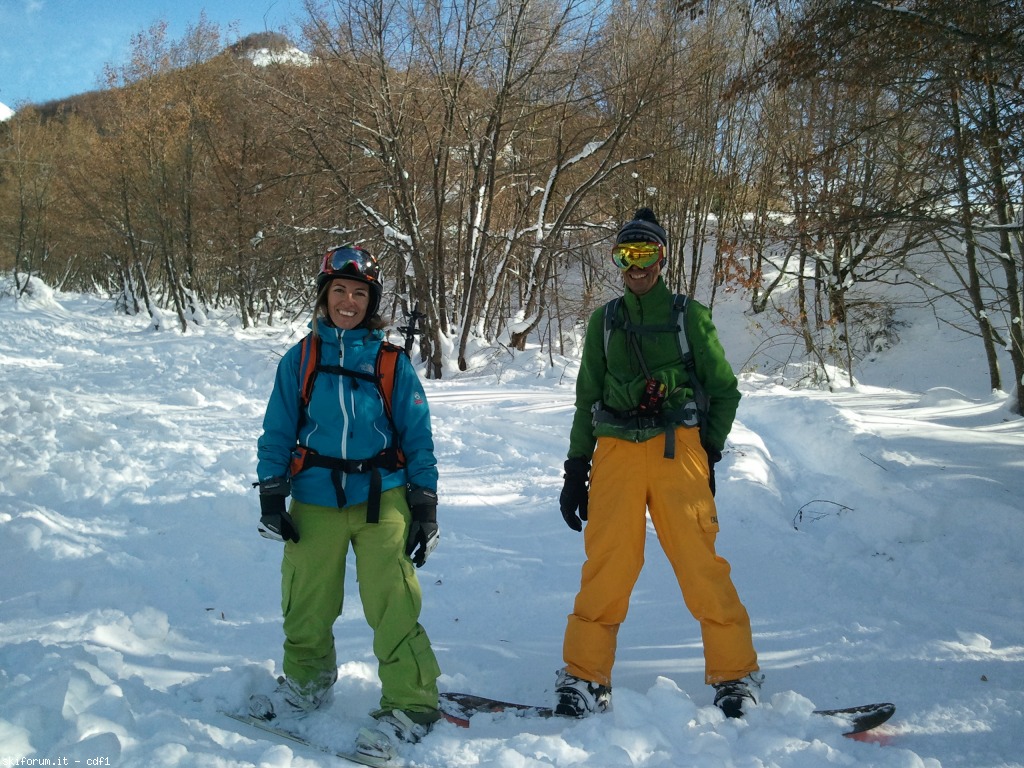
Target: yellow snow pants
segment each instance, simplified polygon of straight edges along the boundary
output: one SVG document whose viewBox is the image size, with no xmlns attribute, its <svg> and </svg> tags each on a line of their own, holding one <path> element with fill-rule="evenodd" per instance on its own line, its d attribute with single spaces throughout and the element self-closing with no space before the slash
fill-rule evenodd
<svg viewBox="0 0 1024 768">
<path fill-rule="evenodd" d="M 749 617 L 732 583 L 728 561 L 716 554 L 715 541 L 719 528 L 715 503 L 708 485 L 709 476 L 706 453 L 700 445 L 698 429 L 678 427 L 675 434 L 675 459 L 664 458 L 664 435 L 642 443 L 600 436 L 593 456 L 587 522 L 584 534 L 586 560 L 582 568 L 581 585 L 565 632 L 563 654 L 568 672 L 582 679 L 610 686 L 619 626 L 626 618 L 630 596 L 643 564 L 648 510 L 662 547 L 671 563 L 686 606 L 700 624 L 705 658 L 705 679 L 708 684 L 738 679 L 758 670 Z"/>
</svg>

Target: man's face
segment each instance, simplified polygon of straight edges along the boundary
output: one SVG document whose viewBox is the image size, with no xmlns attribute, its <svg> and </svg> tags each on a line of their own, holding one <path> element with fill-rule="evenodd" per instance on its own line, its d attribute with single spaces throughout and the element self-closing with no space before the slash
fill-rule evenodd
<svg viewBox="0 0 1024 768">
<path fill-rule="evenodd" d="M 648 267 L 644 268 L 632 266 L 622 272 L 625 287 L 634 294 L 641 297 L 653 288 L 657 281 L 661 271 L 661 265 L 659 261 Z"/>
<path fill-rule="evenodd" d="M 659 243 L 651 241 L 617 243 L 612 250 L 612 260 L 621 271 L 625 287 L 637 296 L 642 296 L 652 289 L 660 276 L 661 264 L 665 257 L 665 247 Z"/>
</svg>

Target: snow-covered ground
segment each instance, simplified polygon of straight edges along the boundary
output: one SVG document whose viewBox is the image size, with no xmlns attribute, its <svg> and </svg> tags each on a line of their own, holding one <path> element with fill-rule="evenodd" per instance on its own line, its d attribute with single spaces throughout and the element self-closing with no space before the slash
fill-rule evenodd
<svg viewBox="0 0 1024 768">
<path fill-rule="evenodd" d="M 443 723 L 405 757 L 415 766 L 690 766 L 818 768 L 822 765 L 967 768 L 1024 766 L 1024 601 L 1022 597 L 1024 422 L 1009 413 L 1004 395 L 985 394 L 977 342 L 952 343 L 932 327 L 880 357 L 854 387 L 831 393 L 784 388 L 755 373 L 742 376 L 743 402 L 719 472 L 720 546 L 751 616 L 766 682 L 763 703 L 741 722 L 722 719 L 703 683 L 700 639 L 654 536 L 619 642 L 613 713 L 583 721 L 482 717 L 468 731 Z M 269 687 L 280 662 L 279 547 L 256 534 L 255 444 L 278 357 L 297 336 L 284 329 L 242 330 L 218 317 L 188 334 L 152 330 L 144 319 L 116 316 L 110 304 L 94 297 L 51 293 L 40 286 L 29 300 L 0 299 L 0 574 L 0 764 L 264 767 L 342 765 L 341 761 L 295 745 L 276 743 L 217 712 L 242 707 L 251 689 Z M 499 353 L 475 372 L 427 382 L 440 468 L 442 543 L 420 574 L 425 594 L 423 618 L 444 670 L 441 687 L 548 704 L 583 555 L 581 536 L 565 527 L 556 507 L 578 363 L 529 352 L 513 358 Z M 308 732 L 339 749 L 348 746 L 379 696 L 369 632 L 362 617 L 352 574 L 344 615 L 336 626 L 341 676 L 332 708 L 307 720 Z M 885 700 L 896 702 L 897 716 L 870 741 L 853 741 L 809 710 Z M 726 348 L 743 360 L 744 319 L 715 308 Z"/>
</svg>

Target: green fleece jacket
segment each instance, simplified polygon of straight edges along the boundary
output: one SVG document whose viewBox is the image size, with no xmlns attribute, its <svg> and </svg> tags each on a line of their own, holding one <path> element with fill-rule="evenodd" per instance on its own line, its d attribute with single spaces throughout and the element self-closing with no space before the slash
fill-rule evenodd
<svg viewBox="0 0 1024 768">
<path fill-rule="evenodd" d="M 581 457 L 590 461 L 598 436 L 610 436 L 639 443 L 665 433 L 659 428 L 640 429 L 607 423 L 592 424 L 592 409 L 596 401 L 621 414 L 637 407 L 646 385 L 646 377 L 635 352 L 629 347 L 625 330 L 616 327 L 610 336 L 606 360 L 604 334 L 604 306 L 592 313 L 587 329 L 581 366 L 576 385 L 575 413 L 570 436 L 568 458 Z M 708 309 L 695 301 L 689 300 L 686 328 L 698 375 L 710 401 L 710 410 L 702 440 L 706 448 L 721 451 L 733 423 L 740 398 L 737 381 L 720 343 Z M 680 408 L 693 397 L 693 390 L 679 353 L 677 331 L 638 335 L 644 360 L 652 377 L 664 383 L 669 393 L 662 411 L 668 413 Z M 673 295 L 660 277 L 654 287 L 646 295 L 638 296 L 627 290 L 621 304 L 632 323 L 650 325 L 671 323 Z"/>
</svg>

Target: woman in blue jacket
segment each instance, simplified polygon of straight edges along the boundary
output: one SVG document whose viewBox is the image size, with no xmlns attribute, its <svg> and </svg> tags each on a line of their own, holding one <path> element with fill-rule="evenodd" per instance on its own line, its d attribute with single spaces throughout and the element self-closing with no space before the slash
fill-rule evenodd
<svg viewBox="0 0 1024 768">
<path fill-rule="evenodd" d="M 383 338 L 378 312 L 382 291 L 376 260 L 360 247 L 340 247 L 326 252 L 318 279 L 312 333 L 319 341 L 319 366 L 306 404 L 301 396 L 305 371 L 302 343 L 293 346 L 280 361 L 258 444 L 261 515 L 260 533 L 283 542 L 282 603 L 284 618 L 284 677 L 273 696 L 253 695 L 249 713 L 266 720 L 281 716 L 301 716 L 330 702 L 338 671 L 332 625 L 341 613 L 348 548 L 354 549 L 359 593 L 366 618 L 374 633 L 374 647 L 382 689 L 376 729 L 361 732 L 356 748 L 368 755 L 393 757 L 395 741 L 417 742 L 439 717 L 437 679 L 441 671 L 420 621 L 421 590 L 413 565 L 421 566 L 437 543 L 436 502 L 437 474 L 428 406 L 418 376 L 406 355 L 396 355 L 390 417 L 375 372 Z"/>
</svg>

